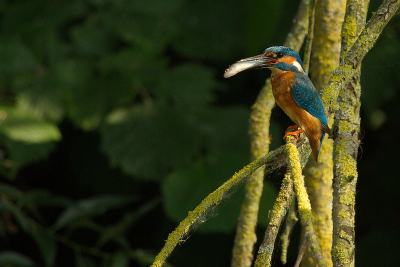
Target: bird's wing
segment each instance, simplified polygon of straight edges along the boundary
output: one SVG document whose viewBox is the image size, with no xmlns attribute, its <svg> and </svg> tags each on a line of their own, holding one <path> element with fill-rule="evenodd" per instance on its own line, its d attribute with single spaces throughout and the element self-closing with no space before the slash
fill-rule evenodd
<svg viewBox="0 0 400 267">
<path fill-rule="evenodd" d="M 298 106 L 308 112 L 313 116 L 317 118 L 321 121 L 321 125 L 324 132 L 330 134 L 330 130 L 327 124 L 327 120 L 325 114 L 321 98 L 310 80 L 304 73 L 295 73 L 295 84 L 291 89 L 291 93 L 293 98 Z"/>
</svg>

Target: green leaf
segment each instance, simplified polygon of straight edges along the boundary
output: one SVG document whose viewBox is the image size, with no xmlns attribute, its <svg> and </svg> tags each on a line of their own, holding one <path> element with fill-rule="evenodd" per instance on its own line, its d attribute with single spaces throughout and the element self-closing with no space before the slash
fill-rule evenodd
<svg viewBox="0 0 400 267">
<path fill-rule="evenodd" d="M 54 142 L 41 143 L 35 144 L 29 144 L 25 142 L 20 142 L 14 141 L 3 135 L 0 135 L 0 145 L 6 148 L 7 152 L 7 158 L 1 166 L 0 169 L 2 173 L 11 179 L 15 177 L 19 170 L 23 167 L 28 164 L 34 163 L 44 159 L 52 152 L 55 146 Z"/>
<path fill-rule="evenodd" d="M 31 224 L 29 220 L 29 217 L 22 211 L 21 211 L 20 207 L 16 206 L 14 203 L 6 201 L 2 201 L 1 203 L 0 201 L 0 211 L 5 212 L 3 211 L 7 211 L 11 212 L 15 219 L 21 227 L 25 232 L 29 233 L 31 229 Z"/>
<path fill-rule="evenodd" d="M 250 1 L 245 2 L 246 18 L 245 22 L 246 30 L 245 41 L 246 39 L 247 52 L 249 55 L 253 55 L 260 54 L 266 47 L 267 42 L 272 43 L 276 42 L 276 40 L 268 40 L 273 34 L 279 28 L 282 23 L 282 13 L 287 12 L 287 2 L 282 0 L 272 1 L 257 0 L 249 2 Z"/>
<path fill-rule="evenodd" d="M 139 92 L 158 85 L 159 80 L 157 77 L 166 64 L 164 60 L 159 60 L 148 54 L 139 51 L 135 49 L 124 49 L 116 53 L 102 57 L 96 65 L 91 60 L 71 60 L 58 63 L 54 70 L 55 82 L 63 91 L 63 95 L 67 112 L 70 119 L 81 127 L 86 130 L 93 130 L 101 123 L 107 113 L 117 106 L 125 106 L 132 103 Z"/>
<path fill-rule="evenodd" d="M 51 86 L 44 84 L 39 83 L 32 86 L 28 89 L 18 93 L 16 97 L 16 109 L 23 110 L 28 112 L 38 118 L 56 123 L 60 122 L 63 117 L 65 112 L 65 108 L 61 97 L 61 93 L 57 90 L 53 90 Z"/>
<path fill-rule="evenodd" d="M 97 265 L 93 259 L 87 256 L 85 256 L 81 253 L 79 252 L 75 252 L 75 263 L 77 267 L 96 267 L 100 265 Z"/>
<path fill-rule="evenodd" d="M 112 164 L 119 166 L 127 173 L 141 178 L 152 179 L 158 178 L 168 169 L 188 163 L 199 151 L 201 147 L 201 139 L 205 132 L 201 127 L 200 121 L 204 115 L 210 109 L 209 105 L 214 96 L 211 90 L 219 85 L 214 79 L 212 71 L 208 68 L 194 64 L 183 64 L 165 71 L 161 76 L 161 85 L 154 90 L 155 101 L 135 106 L 129 109 L 120 109 L 110 113 L 101 131 L 103 144 L 103 149 L 110 157 Z"/>
<path fill-rule="evenodd" d="M 14 251 L 2 251 L 4 252 L 0 252 L 0 265 L 3 266 L 17 266 L 24 267 L 35 266 L 35 264 L 31 259 L 24 255 Z"/>
<path fill-rule="evenodd" d="M 196 123 L 196 119 L 183 111 L 163 106 L 155 106 L 151 104 L 147 105 L 138 105 L 130 109 L 120 109 L 113 112 L 107 117 L 106 124 L 101 128 L 102 142 L 102 149 L 110 158 L 112 164 L 116 166 L 120 166 L 124 172 L 142 179 L 157 179 L 170 168 L 182 165 L 190 161 L 199 151 L 201 147 L 201 135 Z"/>
<path fill-rule="evenodd" d="M 108 18 L 107 24 L 111 26 L 122 40 L 139 48 L 144 51 L 159 54 L 165 49 L 177 31 L 177 26 L 175 22 L 176 11 L 179 10 L 180 0 L 168 0 L 167 2 L 163 3 L 153 1 L 141 1 L 128 2 L 124 0 L 123 4 L 115 7 Z"/>
<path fill-rule="evenodd" d="M 217 1 L 190 1 L 187 5 L 184 12 L 180 12 L 177 16 L 179 22 L 180 32 L 179 37 L 174 39 L 173 46 L 177 51 L 183 55 L 199 59 L 205 59 L 214 62 L 227 59 L 241 49 L 242 45 L 245 41 L 243 37 L 243 22 L 244 18 L 243 11 L 243 1 L 227 1 L 219 0 Z"/>
<path fill-rule="evenodd" d="M 39 217 L 41 216 L 40 212 L 38 208 L 41 207 L 59 207 L 63 208 L 73 203 L 73 201 L 62 196 L 52 195 L 48 192 L 44 190 L 32 190 L 22 195 L 18 201 L 18 205 L 26 210 L 27 213 L 31 213 Z"/>
<path fill-rule="evenodd" d="M 248 132 L 248 124 L 250 113 L 247 108 L 234 106 L 233 107 L 223 108 L 216 108 L 205 111 L 202 112 L 201 121 L 203 125 L 201 125 L 207 137 L 206 147 L 211 151 L 214 149 L 226 149 L 239 152 L 250 156 L 250 142 Z"/>
<path fill-rule="evenodd" d="M 112 260 L 111 267 L 128 267 L 129 265 L 129 257 L 125 254 L 127 253 L 121 252 L 117 252 L 114 256 Z"/>
<path fill-rule="evenodd" d="M 116 46 L 116 40 L 103 17 L 103 13 L 95 13 L 86 19 L 83 24 L 75 26 L 72 30 L 71 35 L 76 48 L 78 52 L 85 56 L 90 55 L 102 55 L 107 53 L 111 51 L 114 46 Z"/>
<path fill-rule="evenodd" d="M 87 59 L 75 59 L 71 60 L 60 61 L 54 66 L 53 73 L 53 78 L 54 82 L 62 91 L 61 99 L 65 101 L 65 108 L 68 115 L 71 120 L 78 125 L 87 130 L 95 128 L 100 122 L 106 111 L 107 105 L 103 98 L 104 91 L 105 87 L 101 88 L 96 87 L 99 83 L 96 75 L 95 74 L 95 68 L 93 62 Z M 51 90 L 53 88 L 47 88 Z"/>
<path fill-rule="evenodd" d="M 196 64 L 184 64 L 171 69 L 170 69 L 163 74 L 161 78 L 161 86 L 156 89 L 156 95 L 168 101 L 173 100 L 175 105 L 185 110 L 194 109 L 201 107 L 212 102 L 215 97 L 211 90 L 218 85 L 213 76 L 213 72 L 208 68 L 204 66 Z"/>
<path fill-rule="evenodd" d="M 31 234 L 35 240 L 39 250 L 40 250 L 42 257 L 46 267 L 49 267 L 54 266 L 56 254 L 57 254 L 57 244 L 53 238 L 47 233 L 40 229 L 40 228 L 36 228 L 31 230 Z"/>
<path fill-rule="evenodd" d="M 4 138 L 0 138 L 0 144 L 6 149 L 8 159 L 10 162 L 2 165 L 2 172 L 10 177 L 14 177 L 20 168 L 29 163 L 32 163 L 40 160 L 46 157 L 54 147 L 54 142 L 61 140 L 61 134 L 57 126 L 52 123 L 39 119 L 27 110 L 19 107 L 12 107 L 0 106 L 0 135 Z"/>
<path fill-rule="evenodd" d="M 33 71 L 38 64 L 33 52 L 32 53 L 31 49 L 20 42 L 2 41 L 0 44 L 0 69 L 4 72 L 10 74 L 18 74 Z"/>
<path fill-rule="evenodd" d="M 17 142 L 23 142 L 29 144 L 37 144 L 55 141 L 59 141 L 61 138 L 61 134 L 57 126 L 51 123 L 35 118 L 32 114 L 27 111 L 16 108 L 0 106 L 0 133 L 5 135 L 10 139 Z"/>
<path fill-rule="evenodd" d="M 7 6 L 7 10 L 2 18 L 2 22 L 1 29 L 3 34 L 10 36 L 15 36 L 16 33 L 34 40 L 38 42 L 37 35 L 45 29 L 49 27 L 58 27 L 72 20 L 73 21 L 87 14 L 89 7 L 82 1 L 78 0 L 54 2 L 50 6 L 48 1 L 44 0 L 36 1 L 15 1 Z"/>
<path fill-rule="evenodd" d="M 23 197 L 24 193 L 22 191 L 15 187 L 11 185 L 3 183 L 0 183 L 0 192 L 6 196 L 7 198 L 11 198 L 13 200 L 19 200 Z"/>
<path fill-rule="evenodd" d="M 173 14 L 179 11 L 185 1 L 183 0 L 167 0 L 163 1 L 155 0 L 136 0 L 131 3 L 133 8 L 138 12 L 143 13 L 158 15 L 164 15 Z"/>
<path fill-rule="evenodd" d="M 105 83 L 116 92 L 115 95 L 120 103 L 124 103 L 120 100 L 126 99 L 125 103 L 131 103 L 138 92 L 142 92 L 149 93 L 149 90 L 159 85 L 161 73 L 167 68 L 167 62 L 165 59 L 157 57 L 150 53 L 146 53 L 136 48 L 127 48 L 102 58 L 98 66 L 102 76 L 104 76 L 104 80 L 101 82 Z"/>
<path fill-rule="evenodd" d="M 64 207 L 69 206 L 73 204 L 73 201 L 70 199 L 60 195 L 53 195 L 48 192 L 49 191 L 42 190 L 38 189 L 40 190 L 32 190 L 26 193 L 24 197 L 25 201 L 29 203 L 38 207 Z"/>
<path fill-rule="evenodd" d="M 131 202 L 136 200 L 134 197 L 116 196 L 103 196 L 95 197 L 90 199 L 82 200 L 72 205 L 63 212 L 56 221 L 55 226 L 58 229 L 83 219 L 90 218 L 104 214 L 110 210 L 118 208 Z"/>
<path fill-rule="evenodd" d="M 245 165 L 248 159 L 248 154 L 244 155 L 233 151 L 223 150 L 208 156 L 187 168 L 176 171 L 167 177 L 162 186 L 162 194 L 164 199 L 166 215 L 177 222 L 181 221 L 187 216 L 188 212 L 194 209 L 204 198 L 215 190 L 237 171 Z M 206 217 L 208 220 L 198 230 L 208 232 L 231 232 L 237 223 L 237 219 L 244 194 L 244 186 L 240 186 L 216 207 L 216 210 L 210 212 Z M 215 217 L 210 220 L 214 215 Z"/>
</svg>

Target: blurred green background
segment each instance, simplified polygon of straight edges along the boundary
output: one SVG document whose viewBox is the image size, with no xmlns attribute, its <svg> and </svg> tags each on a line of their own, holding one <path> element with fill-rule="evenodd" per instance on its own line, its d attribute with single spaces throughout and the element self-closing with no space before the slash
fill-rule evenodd
<svg viewBox="0 0 400 267">
<path fill-rule="evenodd" d="M 282 45 L 297 10 L 298 1 L 284 0 L 265 1 L 113 0 L 1 0 L 0 5 L 0 237 L 0 265 L 25 266 L 148 266 L 162 247 L 168 235 L 187 214 L 204 198 L 249 161 L 249 141 L 247 131 L 250 108 L 269 73 L 267 70 L 246 72 L 227 80 L 222 78 L 225 68 L 239 59 L 259 54 L 268 46 Z M 400 261 L 400 212 L 399 175 L 395 168 L 399 161 L 400 101 L 400 17 L 395 16 L 363 63 L 362 78 L 362 124 L 356 223 L 356 261 L 358 266 L 395 266 Z M 238 188 L 169 258 L 172 266 L 229 266 L 236 219 L 243 196 L 243 188 Z M 267 222 L 268 210 L 272 205 L 282 177 L 276 174 L 267 180 L 263 196 L 258 229 L 260 242 Z M 274 109 L 271 126 L 272 150 L 282 144 L 281 136 L 290 121 L 280 109 Z M 299 233 L 296 228 L 289 253 L 289 265 L 295 260 Z M 381 0 L 372 0 L 369 13 L 376 10 Z M 279 251 L 273 264 L 279 267 Z"/>
</svg>

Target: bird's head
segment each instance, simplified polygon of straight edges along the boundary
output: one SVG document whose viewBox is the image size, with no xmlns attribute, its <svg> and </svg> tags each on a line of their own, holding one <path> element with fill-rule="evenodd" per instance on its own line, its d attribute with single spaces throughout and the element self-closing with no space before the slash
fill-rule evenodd
<svg viewBox="0 0 400 267">
<path fill-rule="evenodd" d="M 227 78 L 231 77 L 242 71 L 250 69 L 254 69 L 267 68 L 271 69 L 273 73 L 284 71 L 299 72 L 304 72 L 304 68 L 300 57 L 298 53 L 292 49 L 282 46 L 274 46 L 264 50 L 263 54 L 248 58 L 243 59 L 235 63 L 228 68 L 225 72 L 224 77 Z"/>
</svg>

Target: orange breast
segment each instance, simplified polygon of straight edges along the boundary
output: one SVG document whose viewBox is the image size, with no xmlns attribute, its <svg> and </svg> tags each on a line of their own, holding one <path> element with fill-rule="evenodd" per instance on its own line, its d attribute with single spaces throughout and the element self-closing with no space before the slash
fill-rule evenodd
<svg viewBox="0 0 400 267">
<path fill-rule="evenodd" d="M 281 72 L 272 74 L 271 79 L 273 93 L 277 104 L 291 119 L 293 121 L 305 131 L 305 133 L 310 140 L 319 140 L 321 136 L 321 124 L 319 120 L 297 105 L 294 100 L 291 94 L 290 88 L 294 85 L 295 81 L 293 72 L 285 72 Z"/>
</svg>

